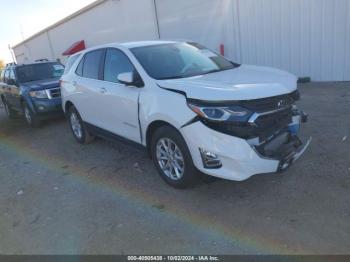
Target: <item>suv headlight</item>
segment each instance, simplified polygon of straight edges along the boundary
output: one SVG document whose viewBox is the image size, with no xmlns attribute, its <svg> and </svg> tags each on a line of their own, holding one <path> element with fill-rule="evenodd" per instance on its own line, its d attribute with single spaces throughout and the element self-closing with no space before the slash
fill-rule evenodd
<svg viewBox="0 0 350 262">
<path fill-rule="evenodd" d="M 46 90 L 41 90 L 37 91 L 30 91 L 29 93 L 31 97 L 43 99 L 48 98 L 48 96 Z"/>
<path fill-rule="evenodd" d="M 189 108 L 194 112 L 203 118 L 214 121 L 246 121 L 251 114 L 252 113 L 248 110 L 242 107 L 237 105 L 229 106 L 203 106 L 191 103 L 188 103 Z"/>
</svg>

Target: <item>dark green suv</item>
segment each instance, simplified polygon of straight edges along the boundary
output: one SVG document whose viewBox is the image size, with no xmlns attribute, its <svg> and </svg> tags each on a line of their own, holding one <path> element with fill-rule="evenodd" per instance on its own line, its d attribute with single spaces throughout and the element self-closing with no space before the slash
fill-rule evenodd
<svg viewBox="0 0 350 262">
<path fill-rule="evenodd" d="M 39 126 L 43 120 L 62 114 L 61 99 L 61 94 L 59 80 L 64 70 L 64 66 L 57 62 L 46 62 L 18 65 L 9 63 L 1 73 L 0 80 L 0 96 L 8 117 L 13 118 L 19 114 L 23 114 L 29 126 L 35 127 Z"/>
</svg>

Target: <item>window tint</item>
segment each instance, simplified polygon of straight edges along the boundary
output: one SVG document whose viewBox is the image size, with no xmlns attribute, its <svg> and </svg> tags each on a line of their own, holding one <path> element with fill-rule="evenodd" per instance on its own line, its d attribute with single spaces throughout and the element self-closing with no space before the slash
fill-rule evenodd
<svg viewBox="0 0 350 262">
<path fill-rule="evenodd" d="M 106 53 L 105 63 L 104 70 L 104 80 L 107 81 L 114 82 L 118 82 L 117 78 L 119 74 L 129 72 L 133 72 L 134 68 L 132 64 L 128 58 L 122 51 L 115 49 L 108 49 Z"/>
<path fill-rule="evenodd" d="M 98 79 L 99 73 L 99 68 L 103 50 L 97 50 L 87 53 L 85 56 L 83 70 L 83 77 L 95 79 Z"/>
</svg>

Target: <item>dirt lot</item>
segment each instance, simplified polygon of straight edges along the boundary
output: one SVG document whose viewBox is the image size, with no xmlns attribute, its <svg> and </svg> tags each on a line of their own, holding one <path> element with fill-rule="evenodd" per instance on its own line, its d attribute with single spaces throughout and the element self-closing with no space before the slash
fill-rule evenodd
<svg viewBox="0 0 350 262">
<path fill-rule="evenodd" d="M 166 186 L 158 176 L 151 161 L 145 153 L 127 145 L 99 140 L 89 146 L 81 146 L 75 142 L 64 119 L 47 122 L 41 129 L 28 129 L 22 120 L 12 121 L 6 119 L 3 108 L 0 108 L 0 253 L 5 254 L 170 254 L 296 254 L 350 254 L 350 83 L 317 83 L 300 86 L 303 99 L 299 104 L 310 114 L 310 121 L 304 127 L 304 136 L 313 136 L 312 145 L 302 158 L 285 173 L 256 176 L 244 182 L 217 181 L 211 184 L 202 184 L 191 190 L 179 191 Z"/>
</svg>

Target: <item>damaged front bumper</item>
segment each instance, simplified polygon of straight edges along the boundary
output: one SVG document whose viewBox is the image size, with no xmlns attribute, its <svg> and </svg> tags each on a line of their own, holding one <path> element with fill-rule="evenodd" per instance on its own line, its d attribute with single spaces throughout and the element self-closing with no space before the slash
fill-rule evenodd
<svg viewBox="0 0 350 262">
<path fill-rule="evenodd" d="M 290 167 L 294 162 L 300 158 L 300 157 L 306 150 L 309 146 L 312 140 L 312 137 L 310 137 L 304 145 L 302 144 L 293 152 L 288 155 L 281 160 L 279 165 L 278 172 L 280 172 L 284 171 Z"/>
<path fill-rule="evenodd" d="M 254 146 L 255 151 L 263 158 L 280 161 L 279 162 L 278 168 L 277 172 L 285 171 L 287 169 L 304 153 L 309 146 L 312 140 L 312 137 L 309 138 L 306 143 L 303 143 L 300 138 L 296 135 L 291 134 L 288 130 L 276 136 L 269 141 L 258 146 Z"/>
<path fill-rule="evenodd" d="M 184 126 L 180 131 L 185 139 L 191 153 L 192 158 L 195 165 L 200 171 L 206 174 L 226 179 L 238 181 L 242 181 L 258 174 L 262 174 L 279 172 L 285 170 L 303 154 L 310 144 L 311 138 L 304 144 L 299 137 L 301 123 L 307 121 L 307 115 L 294 107 L 288 112 L 279 111 L 276 118 L 272 115 L 259 120 L 258 124 L 267 124 L 271 122 L 274 128 L 274 132 L 262 132 L 262 135 L 247 139 L 237 136 L 231 135 L 221 129 L 209 125 L 203 121 L 197 121 L 189 125 Z M 258 125 L 257 130 L 265 130 Z M 207 165 L 214 163 L 215 165 Z"/>
</svg>

